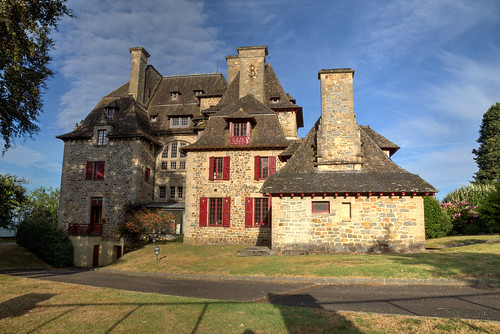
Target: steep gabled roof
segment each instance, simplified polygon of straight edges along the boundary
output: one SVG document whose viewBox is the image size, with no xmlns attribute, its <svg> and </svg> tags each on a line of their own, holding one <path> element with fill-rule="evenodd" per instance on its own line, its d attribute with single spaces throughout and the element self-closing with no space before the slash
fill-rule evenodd
<svg viewBox="0 0 500 334">
<path fill-rule="evenodd" d="M 262 193 L 280 194 L 301 193 L 312 194 L 356 192 L 363 193 L 371 192 L 376 193 L 399 193 L 403 192 L 412 193 L 433 193 L 437 190 L 417 175 L 408 172 L 396 164 L 384 153 L 375 140 L 378 136 L 372 136 L 374 131 L 365 131 L 365 127 L 361 127 L 361 138 L 364 157 L 361 171 L 333 172 L 319 171 L 316 167 L 317 130 L 320 121 L 319 119 L 284 167 L 266 180 L 261 190 Z"/>
<path fill-rule="evenodd" d="M 128 96 L 114 99 L 110 97 L 103 98 L 98 104 L 87 116 L 77 128 L 71 132 L 56 137 L 63 140 L 78 139 L 90 139 L 93 135 L 94 127 L 98 125 L 111 125 L 112 129 L 108 135 L 109 138 L 138 137 L 143 137 L 155 143 L 160 144 L 157 140 L 150 135 L 151 130 L 147 113 L 140 105 L 136 103 L 132 96 Z M 113 117 L 109 119 L 106 115 L 106 107 L 109 107 L 110 103 L 114 103 L 116 107 Z"/>
<path fill-rule="evenodd" d="M 390 150 L 392 156 L 396 151 L 400 149 L 400 147 L 377 132 L 370 128 L 370 126 L 360 126 L 362 130 L 370 136 L 381 149 L 386 150 Z"/>
</svg>

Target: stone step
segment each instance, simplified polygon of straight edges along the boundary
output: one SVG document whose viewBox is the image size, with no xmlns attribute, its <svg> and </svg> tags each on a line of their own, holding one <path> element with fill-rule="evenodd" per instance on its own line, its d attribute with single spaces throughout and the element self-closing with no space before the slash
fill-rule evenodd
<svg viewBox="0 0 500 334">
<path fill-rule="evenodd" d="M 259 256 L 263 256 L 276 255 L 272 252 L 270 248 L 265 246 L 253 246 L 255 247 L 251 247 L 240 250 L 237 254 L 238 257 Z"/>
</svg>

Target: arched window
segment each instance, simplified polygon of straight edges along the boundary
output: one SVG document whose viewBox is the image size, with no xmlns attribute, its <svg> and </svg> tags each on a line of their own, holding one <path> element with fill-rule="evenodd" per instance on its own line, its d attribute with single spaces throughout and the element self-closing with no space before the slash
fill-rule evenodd
<svg viewBox="0 0 500 334">
<path fill-rule="evenodd" d="M 164 149 L 161 154 L 161 170 L 186 170 L 186 153 L 180 150 L 183 147 L 188 145 L 189 143 L 182 141 L 173 141 L 165 145 Z"/>
</svg>

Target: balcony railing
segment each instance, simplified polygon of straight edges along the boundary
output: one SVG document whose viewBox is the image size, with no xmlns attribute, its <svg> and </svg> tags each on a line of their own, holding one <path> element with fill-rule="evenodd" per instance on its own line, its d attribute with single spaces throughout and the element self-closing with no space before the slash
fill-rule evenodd
<svg viewBox="0 0 500 334">
<path fill-rule="evenodd" d="M 71 235 L 95 235 L 97 236 L 102 235 L 102 228 L 103 224 L 102 223 L 98 224 L 89 224 L 73 223 L 69 223 L 68 228 L 68 233 Z"/>
</svg>

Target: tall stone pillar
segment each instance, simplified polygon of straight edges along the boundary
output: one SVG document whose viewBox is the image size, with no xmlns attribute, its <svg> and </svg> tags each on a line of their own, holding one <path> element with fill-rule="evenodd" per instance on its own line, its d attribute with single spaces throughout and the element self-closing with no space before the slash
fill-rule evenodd
<svg viewBox="0 0 500 334">
<path fill-rule="evenodd" d="M 361 170 L 362 156 L 361 147 L 360 130 L 355 118 L 353 99 L 353 83 L 354 70 L 350 69 L 328 69 L 319 71 L 318 76 L 321 87 L 321 119 L 317 135 L 317 166 L 319 170 L 328 171 L 350 171 Z"/>
<path fill-rule="evenodd" d="M 146 67 L 148 59 L 150 56 L 148 52 L 142 47 L 137 47 L 131 48 L 129 50 L 131 54 L 131 69 L 129 87 L 129 94 L 133 96 L 138 103 L 144 104 L 144 98 Z"/>
<path fill-rule="evenodd" d="M 251 94 L 258 100 L 263 103 L 265 99 L 264 85 L 265 83 L 265 58 L 268 53 L 267 46 L 252 46 L 250 47 L 243 47 L 237 48 L 239 54 L 240 68 L 239 98 L 245 97 L 247 95 Z"/>
</svg>

